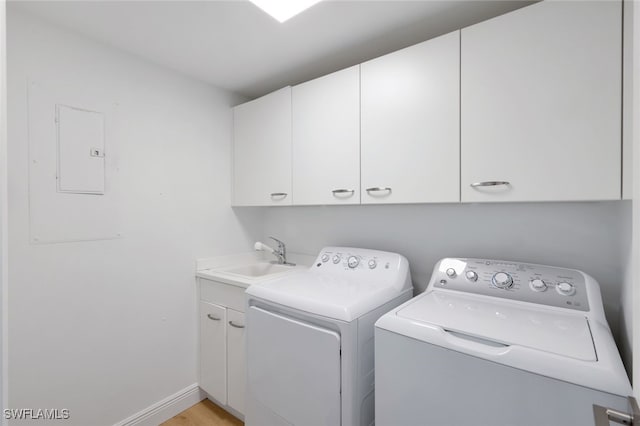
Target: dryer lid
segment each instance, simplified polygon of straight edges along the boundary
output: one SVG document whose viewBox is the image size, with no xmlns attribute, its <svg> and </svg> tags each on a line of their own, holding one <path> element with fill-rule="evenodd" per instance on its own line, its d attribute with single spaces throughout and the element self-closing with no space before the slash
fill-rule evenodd
<svg viewBox="0 0 640 426">
<path fill-rule="evenodd" d="M 390 283 L 383 280 L 359 279 L 349 278 L 336 274 L 324 274 L 305 271 L 291 273 L 284 277 L 274 280 L 252 285 L 245 291 L 248 295 L 295 309 L 330 318 L 350 322 L 392 300 L 408 290 L 401 290 Z"/>
<path fill-rule="evenodd" d="M 585 361 L 597 361 L 593 339 L 587 318 L 581 315 L 561 313 L 550 309 L 519 302 L 505 302 L 481 296 L 471 296 L 452 292 L 434 291 L 429 294 L 399 310 L 397 315 L 410 320 L 432 324 L 447 330 L 507 345 L 515 345 L 538 350 Z"/>
</svg>

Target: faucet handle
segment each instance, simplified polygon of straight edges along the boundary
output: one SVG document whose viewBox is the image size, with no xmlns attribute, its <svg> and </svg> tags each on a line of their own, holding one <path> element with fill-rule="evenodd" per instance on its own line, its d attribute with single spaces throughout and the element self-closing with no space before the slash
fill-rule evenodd
<svg viewBox="0 0 640 426">
<path fill-rule="evenodd" d="M 274 240 L 277 244 L 278 242 L 279 248 L 285 247 L 285 243 L 278 239 L 274 237 L 270 236 L 268 237 L 273 240 Z"/>
</svg>

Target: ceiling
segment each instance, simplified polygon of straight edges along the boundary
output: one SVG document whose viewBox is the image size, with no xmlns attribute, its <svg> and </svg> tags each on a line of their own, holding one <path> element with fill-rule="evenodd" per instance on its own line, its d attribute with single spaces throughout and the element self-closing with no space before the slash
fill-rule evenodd
<svg viewBox="0 0 640 426">
<path fill-rule="evenodd" d="M 529 4 L 525 1 L 443 0 L 382 1 L 378 0 L 325 0 L 282 24 L 264 13 L 246 0 L 214 1 L 38 1 L 16 0 L 9 2 L 9 10 L 16 8 L 36 15 L 44 19 L 210 84 L 253 98 L 285 86 L 299 83 L 338 70 Z"/>
</svg>

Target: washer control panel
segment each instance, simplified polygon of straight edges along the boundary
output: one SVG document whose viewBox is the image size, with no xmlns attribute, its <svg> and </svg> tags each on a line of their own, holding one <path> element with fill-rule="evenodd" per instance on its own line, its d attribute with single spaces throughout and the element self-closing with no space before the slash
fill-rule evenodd
<svg viewBox="0 0 640 426">
<path fill-rule="evenodd" d="M 446 258 L 437 263 L 428 288 L 444 288 L 459 291 L 565 308 L 584 311 L 589 311 L 588 297 L 584 275 L 576 270 L 548 266 L 496 260 L 480 259 Z"/>
<path fill-rule="evenodd" d="M 322 250 L 318 256 L 314 264 L 314 268 L 320 270 L 372 271 L 380 271 L 396 269 L 400 261 L 401 256 L 393 253 L 364 249 L 333 247 L 327 247 Z"/>
</svg>

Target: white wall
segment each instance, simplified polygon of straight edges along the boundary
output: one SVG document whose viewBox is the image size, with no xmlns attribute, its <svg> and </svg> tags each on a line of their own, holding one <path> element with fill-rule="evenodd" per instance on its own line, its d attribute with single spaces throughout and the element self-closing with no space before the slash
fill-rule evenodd
<svg viewBox="0 0 640 426">
<path fill-rule="evenodd" d="M 624 273 L 621 285 L 619 323 L 619 349 L 628 374 L 631 380 L 633 369 L 633 333 L 634 295 L 633 286 L 636 279 L 637 273 L 636 249 L 637 245 L 633 234 L 638 232 L 638 227 L 634 225 L 638 219 L 637 206 L 633 200 L 632 208 L 628 211 L 629 221 L 628 229 L 621 242 L 623 247 L 622 259 L 624 267 Z"/>
<path fill-rule="evenodd" d="M 7 271 L 7 182 L 6 170 L 7 166 L 6 155 L 6 82 L 6 1 L 0 1 L 0 414 L 7 405 L 7 357 L 6 332 L 7 324 L 6 317 L 7 311 L 6 307 Z M 6 424 L 4 418 L 1 424 Z"/>
<path fill-rule="evenodd" d="M 290 207 L 269 208 L 265 214 L 264 237 L 272 235 L 286 242 L 288 250 L 315 255 L 324 245 L 339 245 L 386 250 L 401 253 L 408 258 L 415 287 L 421 291 L 426 287 L 435 263 L 442 257 L 473 257 L 515 260 L 580 269 L 593 276 L 601 285 L 607 316 L 613 331 L 617 334 L 621 285 L 624 273 L 623 237 L 629 233 L 630 201 L 612 202 L 566 203 L 449 204 L 433 205 Z"/>
<path fill-rule="evenodd" d="M 637 38 L 640 33 L 640 5 L 634 1 L 633 16 L 633 33 L 634 37 L 633 52 L 633 80 L 632 84 L 633 126 L 632 136 L 633 140 L 633 179 L 634 183 L 633 190 L 633 213 L 632 217 L 634 225 L 633 230 L 633 245 L 632 256 L 629 268 L 635 272 L 635 278 L 628 282 L 633 300 L 632 315 L 627 320 L 627 328 L 631 330 L 633 336 L 631 346 L 633 350 L 633 373 L 634 395 L 636 399 L 640 401 L 640 287 L 637 272 L 640 265 L 640 224 L 640 181 L 640 43 Z"/>
<path fill-rule="evenodd" d="M 638 9 L 632 0 L 625 0 L 623 4 L 624 8 L 623 61 L 623 158 L 623 196 L 628 199 L 634 199 L 634 187 L 633 183 L 638 181 L 634 173 L 638 166 L 634 166 L 634 156 L 638 150 L 637 145 L 634 141 L 634 126 L 637 122 L 638 113 L 634 110 L 634 95 L 637 91 L 638 72 L 633 73 L 634 49 L 640 48 L 640 44 L 636 41 L 638 30 L 634 28 L 634 9 Z M 620 351 L 628 373 L 632 378 L 633 338 L 633 317 L 634 313 L 633 286 L 638 265 L 637 258 L 637 241 L 635 236 L 640 230 L 634 223 L 638 223 L 638 207 L 636 199 L 631 206 L 629 231 L 622 241 L 624 248 L 625 275 L 622 284 L 620 318 Z"/>
<path fill-rule="evenodd" d="M 9 407 L 14 408 L 68 408 L 72 417 L 64 425 L 105 425 L 115 423 L 197 381 L 196 348 L 196 298 L 193 265 L 197 257 L 246 251 L 261 233 L 261 211 L 252 210 L 233 211 L 230 207 L 230 173 L 231 105 L 239 102 L 232 95 L 161 69 L 136 58 L 47 24 L 8 6 L 9 234 L 9 363 Z M 29 243 L 27 98 L 26 85 L 28 76 L 60 89 L 95 97 L 98 102 L 119 104 L 118 120 L 114 125 L 110 155 L 118 156 L 119 172 L 111 184 L 119 194 L 122 239 L 35 245 Z"/>
</svg>

